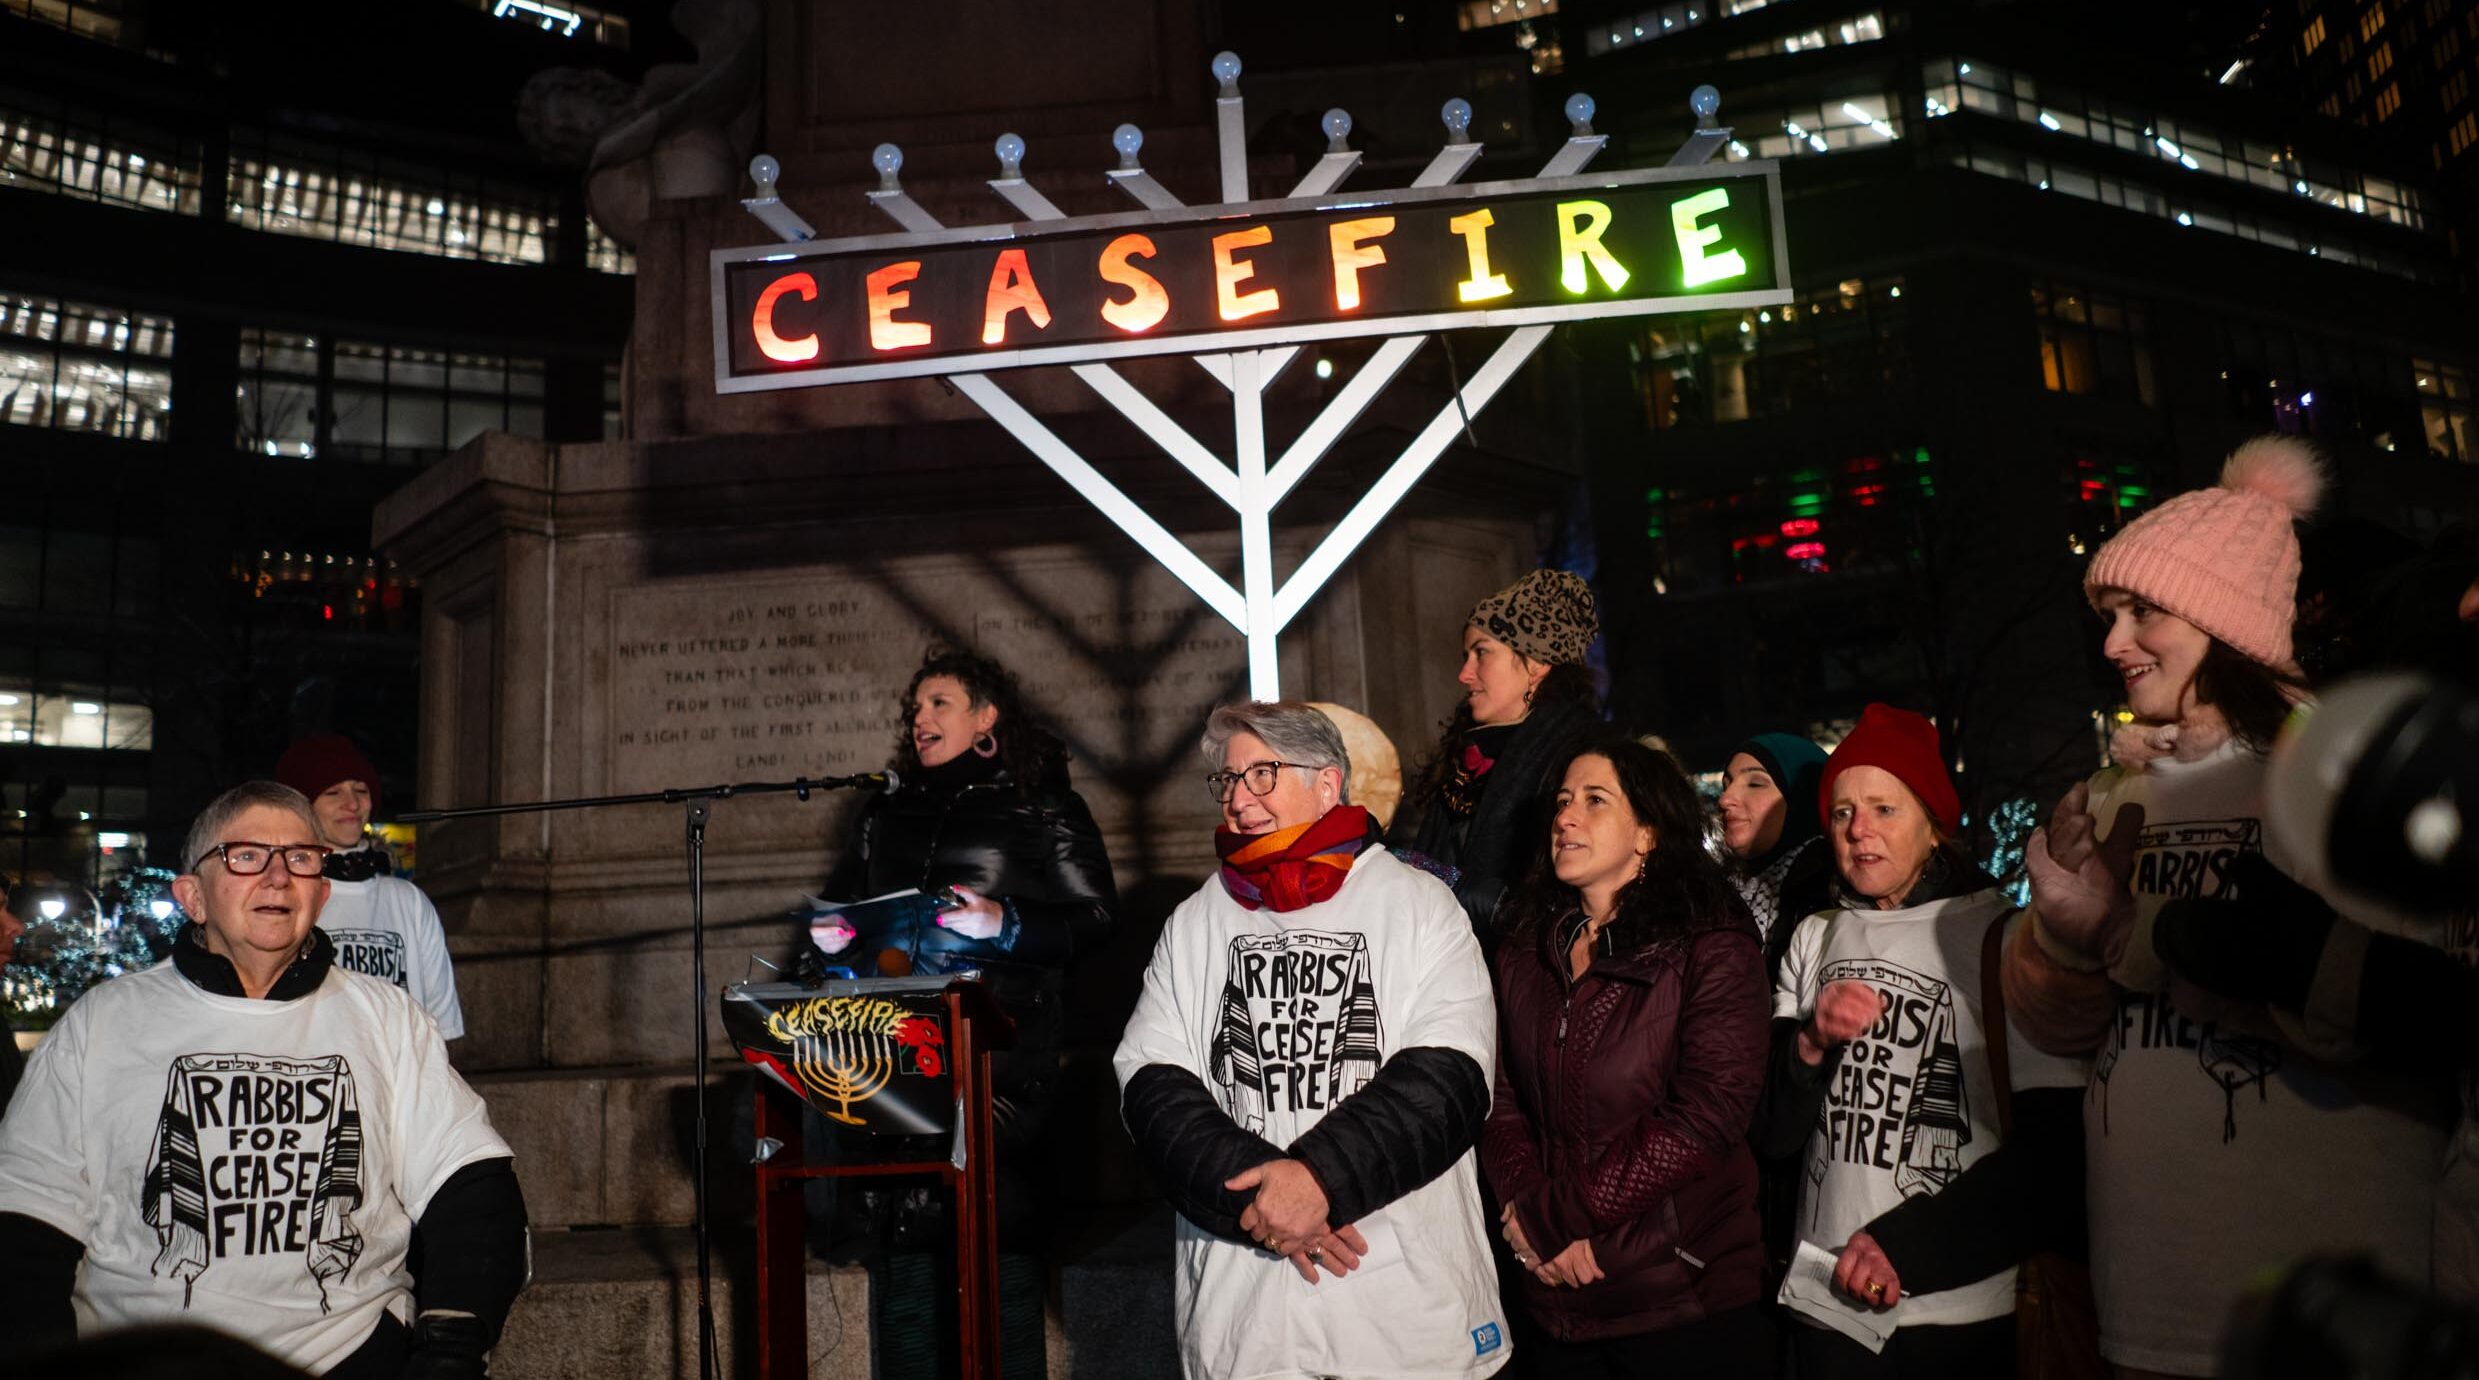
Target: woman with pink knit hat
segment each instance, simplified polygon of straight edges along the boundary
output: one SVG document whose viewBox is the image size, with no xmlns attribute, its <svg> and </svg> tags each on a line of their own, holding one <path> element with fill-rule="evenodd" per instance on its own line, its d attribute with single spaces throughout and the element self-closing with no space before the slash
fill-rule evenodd
<svg viewBox="0 0 2479 1380">
<path fill-rule="evenodd" d="M 2093 558 L 2085 592 L 2106 625 L 2102 652 L 2122 677 L 2133 721 L 2115 737 L 2113 765 L 2069 793 L 2027 848 L 2033 915 L 2009 938 L 2003 968 L 2005 1000 L 2020 1029 L 2045 1050 L 2095 1058 L 2083 1112 L 2093 1270 L 2102 1353 L 2124 1377 L 2214 1375 L 2230 1312 L 2257 1273 L 2318 1251 L 2370 1255 L 2397 1277 L 2427 1279 L 2431 1213 L 2444 1145 L 2442 1106 L 2410 1079 L 2337 1062 L 2296 1023 L 2262 1008 L 2215 1003 L 2167 976 L 2151 944 L 2151 922 L 2167 899 L 2221 894 L 2239 857 L 2260 851 L 2279 868 L 2262 830 L 2265 755 L 2291 708 L 2306 697 L 2293 657 L 2292 626 L 2300 559 L 2295 523 L 2313 510 L 2323 485 L 2320 464 L 2305 441 L 2267 436 L 2231 454 L 2217 487 L 2182 494 L 2130 524 Z"/>
</svg>

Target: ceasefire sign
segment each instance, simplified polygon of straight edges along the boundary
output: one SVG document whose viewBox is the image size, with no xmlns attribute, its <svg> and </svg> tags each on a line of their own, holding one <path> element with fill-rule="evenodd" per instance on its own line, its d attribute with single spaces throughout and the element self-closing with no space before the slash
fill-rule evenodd
<svg viewBox="0 0 2479 1380">
<path fill-rule="evenodd" d="M 1673 169 L 1222 205 L 718 251 L 711 260 L 718 391 L 739 392 L 1092 361 L 1131 355 L 1214 352 L 1342 338 L 1769 305 L 1790 301 L 1775 164 L 1755 161 L 1725 169 Z"/>
</svg>

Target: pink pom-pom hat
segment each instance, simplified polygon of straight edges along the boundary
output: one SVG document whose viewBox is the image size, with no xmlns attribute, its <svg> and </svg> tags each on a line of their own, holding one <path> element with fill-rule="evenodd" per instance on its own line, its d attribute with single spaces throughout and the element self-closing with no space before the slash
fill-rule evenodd
<svg viewBox="0 0 2479 1380">
<path fill-rule="evenodd" d="M 2267 436 L 2246 442 L 2228 457 L 2218 486 L 2180 494 L 2139 517 L 2102 547 L 2086 569 L 2085 591 L 2096 607 L 2103 590 L 2124 590 L 2187 621 L 2255 661 L 2274 668 L 2289 668 L 2301 550 L 2294 524 L 2314 511 L 2325 484 L 2321 462 L 2308 442 L 2288 436 Z"/>
</svg>

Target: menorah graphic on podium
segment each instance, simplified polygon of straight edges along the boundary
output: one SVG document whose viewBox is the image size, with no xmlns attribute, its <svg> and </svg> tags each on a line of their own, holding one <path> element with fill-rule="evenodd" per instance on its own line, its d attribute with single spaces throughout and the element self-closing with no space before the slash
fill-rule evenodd
<svg viewBox="0 0 2479 1380">
<path fill-rule="evenodd" d="M 875 1097 L 895 1075 L 900 1056 L 894 1038 L 888 1033 L 847 1027 L 799 1036 L 793 1043 L 793 1068 L 803 1084 L 821 1098 L 839 1104 L 824 1114 L 846 1125 L 863 1126 L 866 1119 L 851 1114 L 851 1103 Z"/>
</svg>

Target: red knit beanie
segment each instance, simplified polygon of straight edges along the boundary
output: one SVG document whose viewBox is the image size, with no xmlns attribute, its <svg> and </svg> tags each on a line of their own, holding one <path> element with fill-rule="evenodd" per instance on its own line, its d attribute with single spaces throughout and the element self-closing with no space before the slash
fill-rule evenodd
<svg viewBox="0 0 2479 1380">
<path fill-rule="evenodd" d="M 346 780 L 362 781 L 370 791 L 370 817 L 376 819 L 380 809 L 379 778 L 377 770 L 350 740 L 339 734 L 323 734 L 299 740 L 286 750 L 275 767 L 275 778 L 313 801 L 328 789 Z"/>
<path fill-rule="evenodd" d="M 1873 766 L 1892 774 L 1913 792 L 1933 819 L 1947 834 L 1959 833 L 1960 799 L 1941 756 L 1939 731 L 1925 716 L 1874 702 L 1866 707 L 1858 724 L 1829 756 L 1819 784 L 1819 810 L 1830 831 L 1832 816 L 1832 786 L 1839 773 L 1853 766 Z"/>
</svg>

